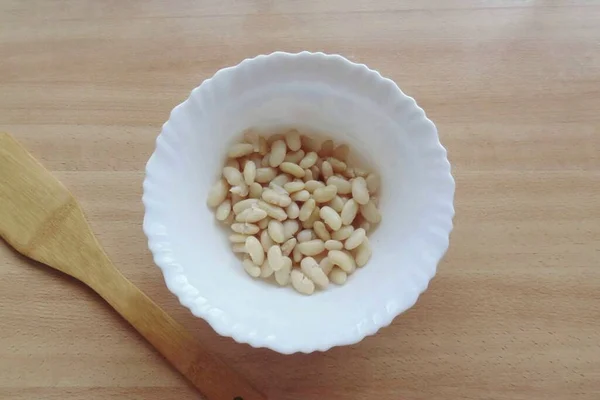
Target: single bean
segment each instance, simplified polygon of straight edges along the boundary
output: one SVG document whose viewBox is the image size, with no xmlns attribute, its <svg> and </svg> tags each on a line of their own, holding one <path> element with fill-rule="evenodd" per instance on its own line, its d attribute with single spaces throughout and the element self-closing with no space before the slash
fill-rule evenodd
<svg viewBox="0 0 600 400">
<path fill-rule="evenodd" d="M 313 281 L 308 278 L 302 271 L 295 269 L 291 271 L 291 281 L 293 288 L 301 294 L 310 295 L 314 293 L 315 287 Z"/>
<path fill-rule="evenodd" d="M 298 243 L 296 246 L 303 255 L 310 256 L 314 256 L 324 251 L 325 249 L 323 240 L 318 239 L 307 241 L 306 242 Z"/>
<path fill-rule="evenodd" d="M 268 231 L 269 235 L 273 241 L 280 244 L 284 242 L 286 239 L 285 240 L 284 228 L 282 223 L 274 219 L 268 222 Z"/>
<path fill-rule="evenodd" d="M 245 156 L 250 154 L 254 152 L 254 147 L 252 144 L 246 143 L 237 143 L 230 147 L 230 148 L 227 154 L 228 158 L 237 158 Z"/>
<path fill-rule="evenodd" d="M 342 221 L 340 216 L 332 207 L 326 206 L 321 208 L 320 213 L 321 218 L 332 230 L 336 231 L 340 229 L 342 225 Z"/>
<path fill-rule="evenodd" d="M 226 220 L 229 216 L 231 212 L 232 208 L 231 202 L 230 200 L 226 200 L 218 206 L 216 211 L 215 213 L 217 220 L 222 221 Z"/>
<path fill-rule="evenodd" d="M 253 236 L 249 236 L 246 240 L 245 245 L 247 253 L 249 254 L 251 258 L 253 263 L 258 266 L 262 265 L 265 259 L 265 253 L 263 248 L 261 244 L 257 238 Z"/>
<path fill-rule="evenodd" d="M 347 250 L 352 250 L 356 248 L 362 244 L 366 237 L 366 231 L 362 228 L 361 228 L 354 230 L 354 231 L 349 238 L 345 241 L 344 246 Z"/>
<path fill-rule="evenodd" d="M 260 229 L 257 225 L 249 223 L 232 223 L 231 228 L 234 232 L 247 235 L 253 235 L 259 232 Z"/>
<path fill-rule="evenodd" d="M 229 186 L 225 179 L 220 179 L 210 188 L 207 200 L 207 205 L 213 208 L 219 206 L 226 198 L 229 190 Z"/>
</svg>

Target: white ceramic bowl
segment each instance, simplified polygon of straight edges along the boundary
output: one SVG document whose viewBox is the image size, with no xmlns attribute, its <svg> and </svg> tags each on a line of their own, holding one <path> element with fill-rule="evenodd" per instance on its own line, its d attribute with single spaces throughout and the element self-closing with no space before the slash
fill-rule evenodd
<svg viewBox="0 0 600 400">
<path fill-rule="evenodd" d="M 448 246 L 449 234 L 452 228 L 454 184 L 445 150 L 440 143 L 435 126 L 411 98 L 402 93 L 395 83 L 363 65 L 353 63 L 338 55 L 305 52 L 294 54 L 277 52 L 245 60 L 235 67 L 223 69 L 194 89 L 188 99 L 174 109 L 157 140 L 156 148 L 147 165 L 143 199 L 145 207 L 144 227 L 155 262 L 162 270 L 167 286 L 193 314 L 204 319 L 220 334 L 255 347 L 266 347 L 282 353 L 324 351 L 334 346 L 353 344 L 387 326 L 397 315 L 411 307 L 426 288 Z M 250 278 L 230 249 L 225 230 L 215 222 L 213 211 L 205 205 L 208 190 L 220 174 L 227 147 L 249 127 L 271 131 L 285 126 L 324 134 L 350 144 L 353 151 L 359 151 L 382 175 L 382 191 L 380 203 L 383 220 L 371 237 L 373 256 L 368 264 L 355 272 L 343 287 L 332 286 L 309 297 Z"/>
</svg>

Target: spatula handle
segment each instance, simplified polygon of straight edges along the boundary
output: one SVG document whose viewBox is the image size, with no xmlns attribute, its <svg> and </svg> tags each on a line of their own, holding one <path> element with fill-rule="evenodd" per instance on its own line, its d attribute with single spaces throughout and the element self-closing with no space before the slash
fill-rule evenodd
<svg viewBox="0 0 600 400">
<path fill-rule="evenodd" d="M 255 389 L 241 376 L 199 344 L 186 329 L 174 320 L 139 289 L 123 276 L 115 267 L 101 269 L 105 272 L 96 284 L 87 282 L 96 291 L 190 381 L 202 393 L 210 400 L 267 400 L 267 397 Z"/>
</svg>

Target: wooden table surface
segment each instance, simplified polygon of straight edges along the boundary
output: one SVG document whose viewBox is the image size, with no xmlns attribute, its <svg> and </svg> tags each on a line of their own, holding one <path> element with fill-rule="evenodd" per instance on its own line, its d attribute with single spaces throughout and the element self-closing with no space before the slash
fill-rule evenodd
<svg viewBox="0 0 600 400">
<path fill-rule="evenodd" d="M 596 400 L 600 398 L 600 0 L 439 0 L 435 1 L 363 0 L 221 0 L 0 0 L 0 130 L 11 132 L 77 195 L 108 254 L 124 274 L 275 400 L 423 399 Z M 414 308 L 397 318 L 390 327 L 356 345 L 318 354 L 285 356 L 239 344 L 216 335 L 204 321 L 194 318 L 168 291 L 149 253 L 141 227 L 143 208 L 140 200 L 144 165 L 153 149 L 154 140 L 171 109 L 186 98 L 190 90 L 218 69 L 254 55 L 278 50 L 297 51 L 305 49 L 339 53 L 373 67 L 393 79 L 420 103 L 437 125 L 443 144 L 447 147 L 457 184 L 455 228 L 449 250 L 433 283 Z M 21 258 L 0 242 L 0 399 L 109 399 L 197 399 L 201 397 L 114 312 L 81 284 Z"/>
</svg>

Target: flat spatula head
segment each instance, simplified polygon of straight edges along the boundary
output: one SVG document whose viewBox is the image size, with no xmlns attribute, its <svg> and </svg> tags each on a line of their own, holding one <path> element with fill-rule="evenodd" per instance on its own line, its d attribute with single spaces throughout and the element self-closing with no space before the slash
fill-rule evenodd
<svg viewBox="0 0 600 400">
<path fill-rule="evenodd" d="M 70 269 L 81 267 L 73 265 L 71 252 L 79 250 L 82 243 L 87 241 L 96 242 L 77 202 L 68 190 L 9 134 L 0 132 L 0 236 L 21 253 L 76 277 L 81 278 L 80 274 Z"/>
</svg>

